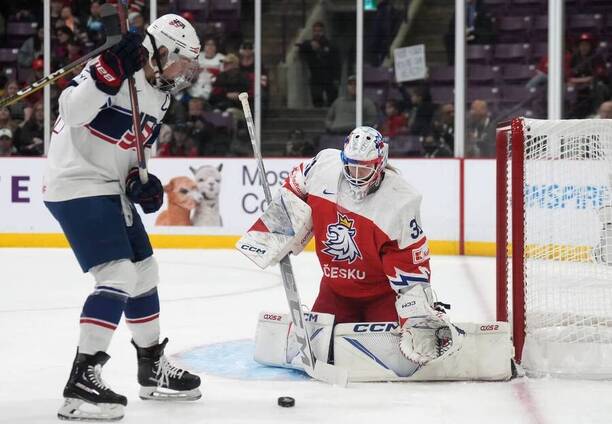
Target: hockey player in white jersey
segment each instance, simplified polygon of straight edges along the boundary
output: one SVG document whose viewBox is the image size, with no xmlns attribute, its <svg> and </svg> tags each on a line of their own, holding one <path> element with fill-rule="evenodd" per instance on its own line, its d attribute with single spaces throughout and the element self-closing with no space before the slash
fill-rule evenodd
<svg viewBox="0 0 612 424">
<path fill-rule="evenodd" d="M 141 399 L 195 400 L 200 397 L 200 378 L 169 363 L 163 351 L 168 340 L 160 341 L 158 282 L 158 267 L 146 232 L 134 205 L 139 203 L 145 213 L 157 212 L 163 201 L 163 188 L 158 178 L 151 174 L 146 184 L 141 183 L 138 172 L 127 79 L 133 75 L 140 107 L 141 130 L 148 157 L 150 145 L 157 139 L 162 118 L 170 105 L 171 94 L 187 86 L 196 68 L 200 45 L 195 31 L 187 20 L 172 14 L 159 17 L 147 29 L 144 40 L 137 34 L 127 33 L 119 43 L 90 62 L 62 93 L 59 99 L 59 116 L 53 129 L 44 182 L 44 199 L 47 207 L 60 224 L 82 269 L 94 277 L 95 287 L 84 303 L 80 319 L 80 334 L 76 356 L 63 393 L 65 400 L 58 413 L 60 419 L 116 420 L 123 417 L 127 398 L 110 390 L 101 377 L 101 368 L 109 358 L 107 351 L 114 331 L 124 314 L 136 351 Z"/>
</svg>

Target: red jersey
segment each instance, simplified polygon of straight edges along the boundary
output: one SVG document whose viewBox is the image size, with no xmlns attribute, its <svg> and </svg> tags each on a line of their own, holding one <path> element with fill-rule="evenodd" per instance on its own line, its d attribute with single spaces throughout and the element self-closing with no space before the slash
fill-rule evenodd
<svg viewBox="0 0 612 424">
<path fill-rule="evenodd" d="M 361 201 L 356 201 L 350 196 L 348 182 L 343 178 L 340 151 L 335 149 L 325 149 L 309 161 L 301 164 L 292 170 L 284 185 L 312 207 L 313 230 L 317 254 L 323 273 L 322 284 L 326 284 L 338 295 L 353 298 L 376 296 L 393 290 L 397 291 L 413 284 L 429 282 L 430 275 L 428 243 L 420 222 L 420 194 L 399 175 L 391 170 L 387 170 L 382 183 L 377 191 L 368 195 Z"/>
</svg>

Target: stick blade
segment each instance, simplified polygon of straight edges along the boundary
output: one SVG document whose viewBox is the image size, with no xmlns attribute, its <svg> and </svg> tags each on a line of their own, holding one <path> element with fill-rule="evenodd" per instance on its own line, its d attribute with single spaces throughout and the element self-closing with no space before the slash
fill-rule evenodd
<svg viewBox="0 0 612 424">
<path fill-rule="evenodd" d="M 112 37 L 121 35 L 121 32 L 119 18 L 117 10 L 114 6 L 108 3 L 106 3 L 101 6 L 100 11 L 101 18 L 107 40 Z"/>
<path fill-rule="evenodd" d="M 315 364 L 312 377 L 318 380 L 334 385 L 342 387 L 346 387 L 348 383 L 348 372 L 346 369 L 336 366 L 320 361 L 316 361 Z"/>
</svg>

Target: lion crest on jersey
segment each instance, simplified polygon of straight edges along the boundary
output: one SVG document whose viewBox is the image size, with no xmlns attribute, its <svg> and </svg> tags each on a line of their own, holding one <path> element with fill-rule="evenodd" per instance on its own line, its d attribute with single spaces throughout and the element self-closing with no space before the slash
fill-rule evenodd
<svg viewBox="0 0 612 424">
<path fill-rule="evenodd" d="M 326 240 L 322 243 L 327 247 L 321 251 L 331 256 L 336 261 L 347 261 L 352 264 L 358 258 L 363 258 L 358 248 L 354 238 L 356 234 L 356 230 L 354 227 L 354 220 L 350 219 L 345 215 L 338 212 L 338 218 L 337 222 L 327 226 Z"/>
</svg>

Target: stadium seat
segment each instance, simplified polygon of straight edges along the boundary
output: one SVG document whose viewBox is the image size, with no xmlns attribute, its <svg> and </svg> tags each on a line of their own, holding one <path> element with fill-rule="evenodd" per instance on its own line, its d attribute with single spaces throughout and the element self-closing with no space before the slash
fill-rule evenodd
<svg viewBox="0 0 612 424">
<path fill-rule="evenodd" d="M 416 157 L 423 156 L 424 152 L 422 144 L 422 137 L 414 135 L 403 135 L 399 136 L 396 136 L 388 140 L 389 148 L 389 157 L 404 157 L 409 156 Z"/>
<path fill-rule="evenodd" d="M 511 43 L 509 44 L 496 44 L 495 49 L 494 58 L 496 62 L 503 62 L 507 63 L 511 62 L 516 63 L 529 63 L 530 58 L 531 46 L 527 43 Z"/>
<path fill-rule="evenodd" d="M 471 83 L 474 83 L 482 85 L 493 85 L 500 77 L 500 68 L 496 66 L 480 65 L 470 65 L 467 70 L 468 81 Z"/>
<path fill-rule="evenodd" d="M 345 136 L 341 135 L 324 134 L 320 137 L 318 145 L 319 150 L 330 148 L 341 149 L 344 142 Z"/>
<path fill-rule="evenodd" d="M 542 42 L 547 41 L 548 37 L 548 15 L 537 15 L 532 18 L 532 26 L 531 30 L 530 35 L 532 42 Z"/>
<path fill-rule="evenodd" d="M 498 88 L 496 87 L 467 86 L 466 95 L 468 102 L 471 102 L 475 100 L 483 100 L 494 105 L 500 101 L 500 93 Z"/>
<path fill-rule="evenodd" d="M 12 64 L 16 62 L 17 60 L 18 49 L 16 48 L 0 48 L 0 63 Z"/>
<path fill-rule="evenodd" d="M 531 79 L 536 73 L 535 67 L 534 65 L 516 64 L 508 64 L 503 67 L 502 74 L 503 79 L 505 82 L 520 83 L 525 83 Z"/>
<path fill-rule="evenodd" d="M 371 86 L 386 86 L 393 78 L 392 68 L 378 67 L 374 67 L 365 65 L 363 69 L 363 81 L 364 85 Z"/>
<path fill-rule="evenodd" d="M 545 13 L 547 10 L 547 0 L 512 0 L 510 5 L 509 12 L 513 15 L 532 15 L 540 13 Z"/>
<path fill-rule="evenodd" d="M 498 18 L 496 24 L 498 32 L 497 41 L 502 43 L 509 42 L 525 42 L 529 41 L 529 33 L 531 29 L 531 18 L 528 16 L 503 16 Z"/>
<path fill-rule="evenodd" d="M 443 104 L 448 103 L 453 101 L 454 95 L 454 91 L 453 87 L 449 86 L 432 86 L 430 90 L 432 102 L 436 104 Z"/>
<path fill-rule="evenodd" d="M 477 63 L 490 64 L 491 59 L 492 55 L 492 49 L 490 45 L 471 44 L 466 47 L 466 53 L 467 61 L 471 63 Z"/>
<path fill-rule="evenodd" d="M 599 34 L 602 28 L 603 24 L 603 16 L 600 14 L 569 14 L 568 16 L 567 29 L 571 32 L 589 32 L 595 34 Z"/>
<path fill-rule="evenodd" d="M 363 87 L 363 95 L 373 101 L 379 109 L 384 107 L 387 97 L 387 87 Z"/>
<path fill-rule="evenodd" d="M 432 85 L 453 85 L 455 78 L 455 71 L 454 66 L 438 66 L 436 67 L 432 67 L 429 71 L 429 80 Z"/>
<path fill-rule="evenodd" d="M 514 106 L 518 104 L 523 102 L 527 102 L 535 96 L 536 90 L 527 88 L 521 84 L 515 84 L 511 85 L 508 85 L 501 87 L 501 96 L 502 104 L 506 106 Z"/>
</svg>

